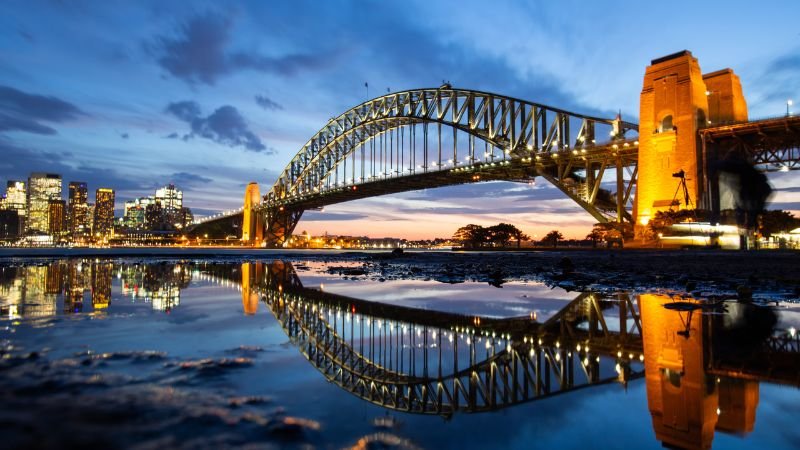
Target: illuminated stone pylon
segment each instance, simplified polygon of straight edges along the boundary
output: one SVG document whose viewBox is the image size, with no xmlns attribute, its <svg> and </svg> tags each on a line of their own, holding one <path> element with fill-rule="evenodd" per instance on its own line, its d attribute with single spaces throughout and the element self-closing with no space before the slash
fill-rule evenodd
<svg viewBox="0 0 800 450">
<path fill-rule="evenodd" d="M 705 154 L 697 134 L 698 129 L 727 122 L 747 120 L 747 108 L 738 77 L 729 68 L 702 76 L 697 59 L 688 50 L 653 60 L 646 70 L 640 100 L 639 151 L 639 174 L 634 214 L 638 232 L 642 231 L 657 212 L 672 209 L 698 208 L 711 209 L 711 204 L 718 195 L 718 190 L 709 171 L 711 155 Z M 685 201 L 680 177 L 674 176 L 682 172 L 684 176 L 689 203 Z"/>
<path fill-rule="evenodd" d="M 259 185 L 255 182 L 250 182 L 245 190 L 242 226 L 242 240 L 256 246 L 260 246 L 263 236 L 263 222 L 259 213 L 254 210 L 260 203 L 261 199 Z"/>
</svg>

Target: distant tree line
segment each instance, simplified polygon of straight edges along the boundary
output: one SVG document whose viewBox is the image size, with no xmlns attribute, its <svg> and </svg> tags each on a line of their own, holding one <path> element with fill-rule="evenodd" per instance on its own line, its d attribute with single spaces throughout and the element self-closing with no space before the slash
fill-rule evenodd
<svg viewBox="0 0 800 450">
<path fill-rule="evenodd" d="M 468 248 L 495 247 L 506 247 L 512 240 L 516 241 L 516 245 L 519 249 L 522 241 L 526 241 L 531 238 L 514 225 L 504 223 L 500 223 L 494 226 L 484 227 L 479 225 L 471 224 L 462 227 L 457 230 L 453 236 L 453 240 L 460 243 L 463 247 Z"/>
</svg>

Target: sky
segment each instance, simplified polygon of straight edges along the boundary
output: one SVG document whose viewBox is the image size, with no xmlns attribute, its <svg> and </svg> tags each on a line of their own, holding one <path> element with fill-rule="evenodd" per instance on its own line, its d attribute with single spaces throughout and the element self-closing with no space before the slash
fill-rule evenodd
<svg viewBox="0 0 800 450">
<path fill-rule="evenodd" d="M 612 118 L 620 110 L 624 119 L 636 122 L 643 74 L 651 59 L 688 48 L 699 60 L 703 73 L 730 67 L 740 76 L 751 118 L 784 114 L 788 98 L 800 103 L 800 3 L 793 1 L 670 2 L 662 8 L 641 2 L 517 1 L 458 1 L 367 1 L 216 2 L 212 1 L 5 1 L 0 19 L 0 181 L 25 178 L 34 171 L 60 173 L 65 181 L 87 181 L 91 194 L 100 186 L 116 189 L 118 210 L 125 200 L 152 194 L 155 188 L 172 182 L 184 191 L 185 203 L 199 216 L 240 207 L 247 182 L 257 181 L 265 193 L 304 143 L 333 117 L 381 92 L 438 86 L 446 79 L 456 87 L 495 92 L 580 113 Z M 539 178 L 534 186 L 497 182 L 423 190 L 344 203 L 305 213 L 297 232 L 418 238 L 448 237 L 464 224 L 512 223 L 538 238 L 555 228 L 568 237 L 583 238 L 596 220 L 544 180 Z M 776 191 L 770 208 L 800 211 L 800 185 L 796 171 L 770 177 Z"/>
</svg>

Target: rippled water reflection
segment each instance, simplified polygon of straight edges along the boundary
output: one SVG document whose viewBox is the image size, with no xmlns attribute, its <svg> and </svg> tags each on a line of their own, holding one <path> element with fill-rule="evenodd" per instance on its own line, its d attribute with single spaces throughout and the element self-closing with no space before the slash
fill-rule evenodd
<svg viewBox="0 0 800 450">
<path fill-rule="evenodd" d="M 728 302 L 715 305 L 661 295 L 570 293 L 530 281 L 504 282 L 502 289 L 485 283 L 367 279 L 353 262 L 242 263 L 198 261 L 64 260 L 45 263 L 19 262 L 0 266 L 0 312 L 3 316 L 0 429 L 14 447 L 96 446 L 209 447 L 260 444 L 271 446 L 478 448 L 544 447 L 655 448 L 665 445 L 687 448 L 792 448 L 798 437 L 794 407 L 800 398 L 796 305 L 760 306 Z"/>
</svg>

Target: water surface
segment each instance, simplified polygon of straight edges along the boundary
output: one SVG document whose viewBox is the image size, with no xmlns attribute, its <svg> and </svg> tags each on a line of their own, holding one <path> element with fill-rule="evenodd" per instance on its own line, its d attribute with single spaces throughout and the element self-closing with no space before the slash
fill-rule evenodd
<svg viewBox="0 0 800 450">
<path fill-rule="evenodd" d="M 796 305 L 787 303 L 766 307 L 732 303 L 702 309 L 693 299 L 623 293 L 607 297 L 589 293 L 569 292 L 532 281 L 505 282 L 497 286 L 478 282 L 444 283 L 433 280 L 374 280 L 357 272 L 358 263 L 308 260 L 273 262 L 106 260 L 75 259 L 48 261 L 13 261 L 0 265 L 0 338 L 2 342 L 0 428 L 12 447 L 126 447 L 311 446 L 333 448 L 378 444 L 399 448 L 662 448 L 662 444 L 688 448 L 792 448 L 799 438 L 794 407 L 800 399 Z"/>
</svg>

